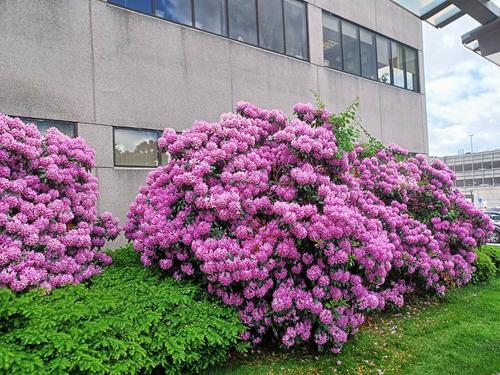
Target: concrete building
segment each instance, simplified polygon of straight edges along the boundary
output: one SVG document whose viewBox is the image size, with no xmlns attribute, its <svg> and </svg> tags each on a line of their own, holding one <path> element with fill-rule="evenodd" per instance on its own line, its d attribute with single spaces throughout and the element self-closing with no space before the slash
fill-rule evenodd
<svg viewBox="0 0 500 375">
<path fill-rule="evenodd" d="M 443 161 L 451 169 L 455 172 L 456 176 L 455 187 L 463 193 L 474 202 L 477 207 L 482 208 L 495 208 L 500 207 L 500 149 L 497 150 L 473 153 L 466 153 L 441 157 L 436 158 Z"/>
<path fill-rule="evenodd" d="M 428 153 L 422 53 L 422 24 L 418 17 L 388 0 L 123 0 L 0 0 L 0 112 L 29 119 L 37 123 L 41 130 L 55 125 L 71 136 L 82 136 L 95 150 L 101 196 L 98 210 L 110 210 L 124 221 L 129 204 L 149 171 L 164 160 L 156 151 L 156 140 L 162 128 L 186 129 L 196 120 L 217 120 L 221 113 L 231 111 L 237 101 L 246 100 L 267 108 L 281 108 L 290 112 L 293 103 L 313 100 L 310 89 L 318 90 L 329 108 L 340 112 L 356 98 L 360 97 L 359 121 L 375 136 L 386 144 L 397 143 L 416 153 Z"/>
</svg>

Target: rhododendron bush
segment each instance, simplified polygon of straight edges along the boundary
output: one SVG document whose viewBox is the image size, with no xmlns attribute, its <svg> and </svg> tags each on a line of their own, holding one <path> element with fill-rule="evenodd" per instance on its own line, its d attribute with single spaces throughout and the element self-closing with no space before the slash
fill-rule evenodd
<svg viewBox="0 0 500 375">
<path fill-rule="evenodd" d="M 0 287 L 7 287 L 17 291 L 36 286 L 50 290 L 63 284 L 78 283 L 101 271 L 101 266 L 111 263 L 111 258 L 100 250 L 106 240 L 113 240 L 119 233 L 118 220 L 107 212 L 97 216 L 96 205 L 98 196 L 97 180 L 89 171 L 94 165 L 94 152 L 81 138 L 71 139 L 54 128 L 49 129 L 46 137 L 41 136 L 35 125 L 25 124 L 20 120 L 0 114 Z"/>
<path fill-rule="evenodd" d="M 419 291 L 442 293 L 449 287 L 463 285 L 471 279 L 475 257 L 474 248 L 484 242 L 492 223 L 453 189 L 453 173 L 439 161 L 429 164 L 423 155 L 408 159 L 405 151 L 395 146 L 373 150 L 373 145 L 361 146 L 350 144 L 349 117 L 332 115 L 324 108 L 315 109 L 311 104 L 297 104 L 294 108 L 295 118 L 290 120 L 279 110 L 266 111 L 248 103 L 239 102 L 234 113 L 223 114 L 217 123 L 198 122 L 181 134 L 167 128 L 158 142 L 161 149 L 170 153 L 172 161 L 149 174 L 129 212 L 126 233 L 146 266 L 156 265 L 179 278 L 195 278 L 206 283 L 208 290 L 229 305 L 237 306 L 247 330 L 243 338 L 257 344 L 271 335 L 288 348 L 314 342 L 320 348 L 337 352 L 348 337 L 356 332 L 370 310 L 379 310 L 391 305 L 403 306 L 405 294 Z"/>
</svg>

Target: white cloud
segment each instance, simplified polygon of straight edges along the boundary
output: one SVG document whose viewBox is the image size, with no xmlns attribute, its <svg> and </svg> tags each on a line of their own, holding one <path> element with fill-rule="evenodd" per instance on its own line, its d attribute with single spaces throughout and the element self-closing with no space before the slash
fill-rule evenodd
<svg viewBox="0 0 500 375">
<path fill-rule="evenodd" d="M 464 17 L 443 29 L 437 30 L 424 23 L 424 62 L 426 78 L 426 91 L 429 134 L 430 155 L 456 154 L 459 149 L 463 149 L 467 152 L 470 148 L 470 139 L 467 134 L 474 134 L 474 151 L 481 151 L 500 148 L 500 68 L 490 62 L 486 61 L 463 46 L 460 39 L 461 35 L 477 26 L 477 22 Z"/>
</svg>

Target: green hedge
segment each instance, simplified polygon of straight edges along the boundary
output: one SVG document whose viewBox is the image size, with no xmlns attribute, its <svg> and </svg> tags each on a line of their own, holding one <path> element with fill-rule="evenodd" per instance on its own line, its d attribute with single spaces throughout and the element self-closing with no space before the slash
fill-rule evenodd
<svg viewBox="0 0 500 375">
<path fill-rule="evenodd" d="M 491 259 L 497 268 L 497 272 L 499 270 L 500 266 L 500 246 L 496 245 L 484 245 L 478 250 L 488 255 Z"/>
<path fill-rule="evenodd" d="M 0 373 L 16 374 L 75 373 L 106 373 L 121 374 L 148 373 L 155 369 L 168 374 L 194 373 L 225 360 L 232 349 L 242 350 L 246 347 L 239 339 L 239 334 L 244 331 L 236 311 L 213 300 L 196 285 L 163 277 L 156 271 L 144 269 L 137 256 L 129 247 L 113 252 L 114 263 L 100 275 L 83 284 L 58 289 L 45 296 L 40 290 L 17 295 L 6 289 L 0 289 Z"/>
<path fill-rule="evenodd" d="M 497 270 L 495 263 L 492 259 L 490 255 L 492 250 L 494 253 L 496 249 L 490 249 L 487 247 L 482 247 L 477 250 L 477 257 L 474 266 L 476 269 L 472 276 L 472 282 L 477 283 L 488 282 L 495 277 Z"/>
</svg>

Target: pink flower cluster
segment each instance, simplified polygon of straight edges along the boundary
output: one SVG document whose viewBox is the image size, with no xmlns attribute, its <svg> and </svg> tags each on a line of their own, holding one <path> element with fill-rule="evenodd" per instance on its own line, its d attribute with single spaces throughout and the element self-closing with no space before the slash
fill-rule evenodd
<svg viewBox="0 0 500 375">
<path fill-rule="evenodd" d="M 192 277 L 205 282 L 208 290 L 229 305 L 237 306 L 248 330 L 242 337 L 258 345 L 266 335 L 272 335 L 288 348 L 313 342 L 320 348 L 337 352 L 350 335 L 356 333 L 369 311 L 382 309 L 389 305 L 403 306 L 405 295 L 418 289 L 442 293 L 447 287 L 465 284 L 471 277 L 475 246 L 484 241 L 492 223 L 451 188 L 452 173 L 441 164 L 429 165 L 423 157 L 398 161 L 400 150 L 380 151 L 376 157 L 361 159 L 362 147 L 350 153 L 339 153 L 334 128 L 329 122 L 330 112 L 305 103 L 294 107 L 297 118 L 290 120 L 279 110 L 267 111 L 248 103 L 239 102 L 234 113 L 223 114 L 217 123 L 198 122 L 180 135 L 167 128 L 158 144 L 171 155 L 171 161 L 151 173 L 129 210 L 125 231 L 146 266 L 157 265 L 177 278 Z"/>
<path fill-rule="evenodd" d="M 24 124 L 21 120 L 0 114 L 0 287 L 6 287 L 19 291 L 32 287 L 51 289 L 64 284 L 78 283 L 101 271 L 101 266 L 110 264 L 111 258 L 100 250 L 105 241 L 115 239 L 120 231 L 117 220 L 108 213 L 97 216 L 96 205 L 98 196 L 96 179 L 89 170 L 93 165 L 94 152 L 81 138 L 71 139 L 52 127 L 45 138 L 41 136 L 34 124 Z"/>
</svg>

